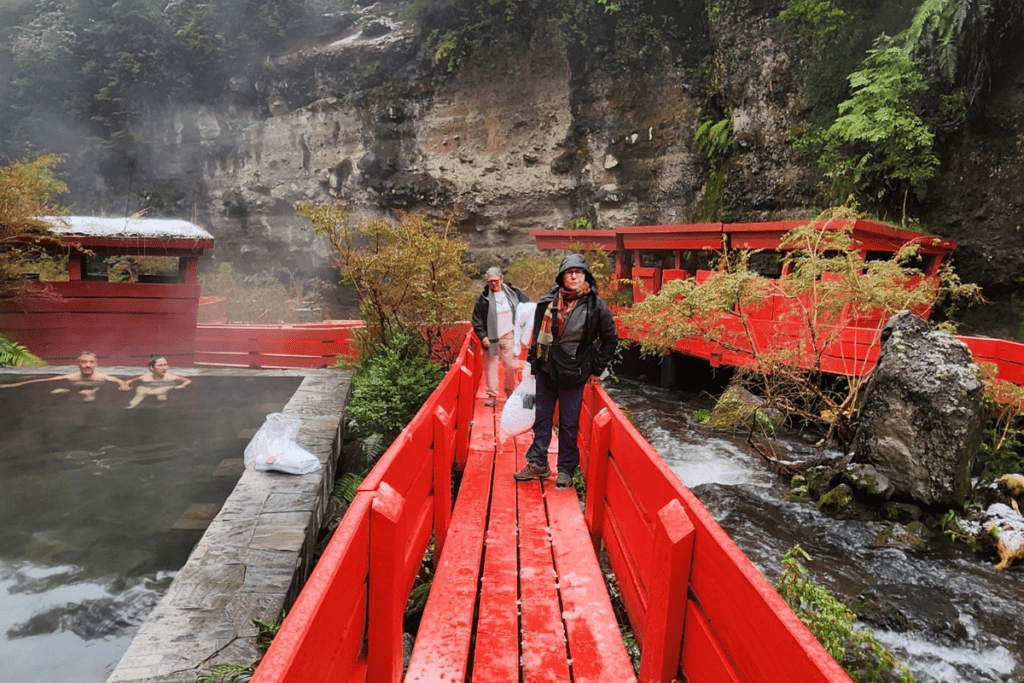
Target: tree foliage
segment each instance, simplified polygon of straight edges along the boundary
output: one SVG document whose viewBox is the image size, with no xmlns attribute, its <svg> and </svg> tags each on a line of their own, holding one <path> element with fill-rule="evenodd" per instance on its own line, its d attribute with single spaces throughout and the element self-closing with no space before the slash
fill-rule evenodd
<svg viewBox="0 0 1024 683">
<path fill-rule="evenodd" d="M 222 100 L 232 77 L 252 74 L 272 50 L 282 45 L 284 37 L 315 28 L 312 0 L 147 0 L 122 0 L 113 3 L 94 0 L 42 0 L 19 27 L 0 27 L 10 50 L 10 65 L 0 64 L 5 96 L 0 104 L 0 152 L 19 157 L 37 151 L 69 154 L 71 161 L 94 174 L 97 166 L 109 165 L 111 172 L 122 172 L 134 147 L 142 143 L 133 124 L 150 108 L 173 102 L 211 102 Z"/>
<path fill-rule="evenodd" d="M 845 327 L 851 322 L 874 331 L 875 339 L 890 316 L 904 309 L 922 312 L 930 307 L 939 294 L 960 302 L 980 299 L 978 288 L 963 284 L 947 270 L 937 283 L 913 267 L 920 243 L 932 238 L 925 236 L 903 247 L 892 259 L 863 261 L 851 240 L 849 222 L 857 216 L 848 209 L 836 209 L 791 231 L 782 239 L 783 276 L 779 279 L 763 277 L 750 268 L 751 251 L 719 255 L 719 268 L 699 286 L 694 278 L 667 282 L 658 294 L 647 298 L 622 317 L 625 323 L 643 330 L 642 348 L 650 352 L 665 352 L 680 339 L 693 337 L 716 345 L 724 351 L 750 356 L 751 364 L 738 370 L 739 381 L 766 399 L 765 409 L 779 410 L 805 424 L 814 425 L 845 448 L 852 440 L 857 397 L 863 380 L 826 381 L 825 364 L 843 350 L 840 341 Z M 866 373 L 865 359 L 847 358 L 854 375 Z"/>
<path fill-rule="evenodd" d="M 298 213 L 312 220 L 314 231 L 331 245 L 343 280 L 354 287 L 368 335 L 363 351 L 371 353 L 395 331 L 410 331 L 422 337 L 427 346 L 447 365 L 454 361 L 461 339 L 453 339 L 448 333 L 455 323 L 464 319 L 473 296 L 469 289 L 469 269 L 463 259 L 469 245 L 458 236 L 454 219 L 436 221 L 424 214 L 403 213 L 396 219 L 362 219 L 339 207 L 305 204 L 299 206 Z"/>
<path fill-rule="evenodd" d="M 934 149 L 937 143 L 957 135 L 976 110 L 978 102 L 1008 53 L 1005 44 L 1024 29 L 1024 4 L 1016 0 L 921 0 L 909 27 L 894 38 L 878 35 L 866 55 L 859 54 L 857 44 L 867 39 L 863 3 L 853 0 L 789 0 L 779 18 L 800 47 L 799 65 L 809 112 L 793 142 L 811 153 L 824 173 L 823 193 L 827 201 L 844 201 L 852 194 L 862 202 L 902 209 L 905 215 L 909 199 L 923 199 L 927 182 L 937 174 L 940 164 Z"/>
<path fill-rule="evenodd" d="M 21 160 L 0 168 L 0 301 L 22 295 L 24 287 L 21 275 L 27 264 L 45 252 L 44 247 L 57 241 L 41 216 L 62 214 L 66 211 L 57 201 L 57 196 L 66 191 L 66 185 L 56 176 L 55 167 L 62 161 L 57 155 L 45 155 L 32 160 Z"/>
<path fill-rule="evenodd" d="M 658 53 L 669 44 L 671 36 L 682 29 L 679 7 L 656 0 L 469 0 L 418 0 L 411 4 L 408 14 L 419 24 L 426 37 L 428 49 L 438 64 L 447 71 L 455 72 L 477 54 L 504 54 L 525 46 L 538 33 L 547 31 L 572 55 L 585 55 L 599 44 L 612 44 L 625 48 L 619 52 L 628 56 L 632 63 L 640 62 Z"/>
<path fill-rule="evenodd" d="M 835 118 L 836 107 L 848 94 L 847 78 L 864 55 L 855 48 L 866 30 L 864 4 L 858 0 L 789 0 L 779 17 L 788 34 L 799 48 L 798 68 L 801 74 L 809 121 L 812 126 L 828 126 Z"/>
<path fill-rule="evenodd" d="M 1015 39 L 1024 27 L 1024 5 L 1014 0 L 922 0 L 910 25 L 900 37 L 906 52 L 923 64 L 925 74 L 933 74 L 952 88 L 961 92 L 968 105 L 972 104 L 991 82 L 993 71 L 1000 66 L 999 56 L 1004 53 L 1005 41 Z"/>
<path fill-rule="evenodd" d="M 561 261 L 569 253 L 580 253 L 586 258 L 596 282 L 599 293 L 607 300 L 611 293 L 612 281 L 614 274 L 607 252 L 600 249 L 590 250 L 573 248 L 564 252 L 558 251 L 547 252 L 540 256 L 522 256 L 514 258 L 505 273 L 506 279 L 522 291 L 533 301 L 537 301 L 555 285 L 555 281 Z"/>
<path fill-rule="evenodd" d="M 875 196 L 880 199 L 889 193 L 904 198 L 909 191 L 923 198 L 927 183 L 938 171 L 939 161 L 933 150 L 934 133 L 919 111 L 919 101 L 927 86 L 915 63 L 906 53 L 883 36 L 870 52 L 863 68 L 849 76 L 851 96 L 839 105 L 839 116 L 824 133 L 823 152 L 819 162 L 829 183 L 832 200 L 844 201 L 850 194 Z"/>
</svg>

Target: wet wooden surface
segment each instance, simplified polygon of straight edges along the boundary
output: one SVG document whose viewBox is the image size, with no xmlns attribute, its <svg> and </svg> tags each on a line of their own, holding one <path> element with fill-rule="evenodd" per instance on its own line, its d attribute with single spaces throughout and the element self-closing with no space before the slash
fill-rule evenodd
<svg viewBox="0 0 1024 683">
<path fill-rule="evenodd" d="M 515 482 L 511 474 L 524 464 L 532 433 L 500 442 L 497 436 L 503 400 L 494 409 L 483 406 L 484 392 L 478 392 L 470 441 L 470 453 L 453 516 L 452 530 L 440 559 L 405 681 L 569 681 L 610 683 L 636 680 L 620 634 L 576 491 L 555 488 L 557 439 L 553 439 L 549 456 L 552 474 L 546 481 Z"/>
</svg>

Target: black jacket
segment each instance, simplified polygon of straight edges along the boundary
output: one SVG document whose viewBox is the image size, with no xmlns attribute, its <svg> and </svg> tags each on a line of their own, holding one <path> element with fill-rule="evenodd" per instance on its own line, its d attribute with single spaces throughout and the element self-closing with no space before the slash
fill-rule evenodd
<svg viewBox="0 0 1024 683">
<path fill-rule="evenodd" d="M 587 313 L 580 349 L 599 340 L 600 346 L 590 373 L 595 376 L 600 376 L 608 366 L 614 355 L 618 340 L 618 336 L 613 314 L 597 293 L 596 282 L 584 257 L 578 254 L 571 254 L 562 260 L 556 280 L 557 285 L 550 290 L 541 298 L 536 307 L 532 340 L 527 359 L 532 365 L 535 373 L 540 369 L 537 363 L 537 339 L 545 311 L 554 300 L 563 281 L 564 271 L 570 268 L 580 268 L 584 270 L 586 280 L 590 287 L 590 291 L 576 306 L 585 305 Z"/>
</svg>

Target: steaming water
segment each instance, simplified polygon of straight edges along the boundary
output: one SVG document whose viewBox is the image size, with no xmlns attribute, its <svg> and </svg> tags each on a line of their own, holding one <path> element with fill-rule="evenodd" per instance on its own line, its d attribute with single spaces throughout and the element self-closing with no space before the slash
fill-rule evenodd
<svg viewBox="0 0 1024 683">
<path fill-rule="evenodd" d="M 911 616 L 911 630 L 889 630 L 871 625 L 876 637 L 910 668 L 918 683 L 1024 682 L 1024 565 L 996 573 L 990 559 L 976 557 L 936 536 L 921 542 L 882 523 L 835 520 L 819 513 L 812 504 L 782 501 L 789 488 L 740 438 L 707 429 L 691 420 L 693 409 L 712 407 L 708 397 L 659 389 L 626 380 L 605 386 L 684 484 L 688 486 L 770 582 L 778 581 L 783 554 L 797 542 L 812 556 L 807 565 L 812 579 L 849 604 L 866 589 L 897 597 L 900 609 Z M 809 449 L 801 441 L 780 440 L 779 446 L 795 452 Z"/>
<path fill-rule="evenodd" d="M 281 409 L 302 378 L 196 377 L 187 389 L 171 391 L 165 401 L 147 395 L 135 409 L 125 409 L 133 393 L 121 392 L 111 383 L 98 390 L 95 401 L 86 402 L 74 391 L 52 395 L 50 390 L 68 385 L 63 380 L 0 390 L 0 465 L 4 484 L 0 496 L 0 671 L 11 681 L 103 683 L 126 650 L 135 632 L 164 593 L 204 531 L 182 517 L 186 513 L 211 518 L 237 483 L 245 443 L 267 414 Z M 0 384 L 17 379 L 0 375 Z"/>
</svg>

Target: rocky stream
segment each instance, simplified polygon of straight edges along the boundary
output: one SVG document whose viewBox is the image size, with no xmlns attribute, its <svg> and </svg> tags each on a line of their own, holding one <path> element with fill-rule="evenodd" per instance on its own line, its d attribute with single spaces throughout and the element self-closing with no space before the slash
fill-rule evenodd
<svg viewBox="0 0 1024 683">
<path fill-rule="evenodd" d="M 863 600 L 880 604 L 884 607 L 856 623 L 872 629 L 877 639 L 907 665 L 918 683 L 978 683 L 1024 681 L 1024 625 L 1019 607 L 1024 600 L 1024 566 L 1016 565 L 1003 572 L 994 571 L 995 558 L 971 554 L 969 550 L 927 530 L 883 522 L 834 519 L 820 512 L 813 502 L 787 502 L 788 480 L 775 474 L 746 442 L 745 435 L 709 429 L 692 418 L 695 409 L 710 409 L 714 402 L 707 394 L 657 388 L 635 380 L 622 379 L 605 384 L 609 392 L 666 461 L 770 582 L 775 583 L 783 572 L 782 559 L 787 550 L 798 543 L 812 557 L 806 564 L 811 579 L 851 606 Z M 781 437 L 774 444 L 792 460 L 806 458 L 813 447 L 795 437 Z"/>
</svg>

